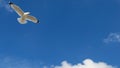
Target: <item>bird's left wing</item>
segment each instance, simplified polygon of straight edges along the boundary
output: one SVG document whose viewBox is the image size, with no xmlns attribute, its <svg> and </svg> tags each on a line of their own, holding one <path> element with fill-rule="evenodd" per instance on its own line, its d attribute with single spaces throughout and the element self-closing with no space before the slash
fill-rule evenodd
<svg viewBox="0 0 120 68">
<path fill-rule="evenodd" d="M 33 22 L 34 23 L 39 23 L 39 21 L 36 17 L 29 15 L 27 15 L 26 19 Z"/>
<path fill-rule="evenodd" d="M 16 5 L 11 2 L 9 2 L 9 6 L 10 5 L 12 9 L 14 9 L 19 16 L 22 16 L 24 13 L 20 7 Z"/>
</svg>

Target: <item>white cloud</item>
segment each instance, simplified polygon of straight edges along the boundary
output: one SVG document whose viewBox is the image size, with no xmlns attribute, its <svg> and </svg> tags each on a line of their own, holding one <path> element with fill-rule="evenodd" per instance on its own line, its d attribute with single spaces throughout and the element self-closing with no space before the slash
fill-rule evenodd
<svg viewBox="0 0 120 68">
<path fill-rule="evenodd" d="M 7 1 L 5 0 L 0 0 L 0 8 L 3 8 L 10 12 L 14 12 L 13 11 L 10 7 Z"/>
<path fill-rule="evenodd" d="M 105 44 L 106 43 L 113 42 L 120 42 L 120 33 L 110 33 L 106 39 L 104 39 Z"/>
<path fill-rule="evenodd" d="M 63 65 L 59 66 L 54 66 L 54 68 L 116 68 L 112 66 L 107 64 L 104 62 L 95 62 L 90 59 L 87 59 L 82 62 L 84 63 L 80 63 L 73 65 L 71 64 L 66 61 L 63 61 L 61 64 Z"/>
<path fill-rule="evenodd" d="M 83 63 L 74 64 L 74 65 L 70 63 L 66 62 L 68 61 L 63 61 L 61 64 L 61 66 L 52 65 L 49 67 L 50 66 L 46 66 L 40 65 L 40 64 L 35 62 L 34 64 L 33 60 L 31 63 L 29 60 L 29 62 L 25 60 L 19 60 L 8 58 L 3 58 L 5 59 L 0 59 L 0 68 L 116 68 L 111 65 L 106 64 L 108 63 L 102 62 L 94 62 L 93 60 L 89 59 L 85 59 L 83 62 Z"/>
</svg>

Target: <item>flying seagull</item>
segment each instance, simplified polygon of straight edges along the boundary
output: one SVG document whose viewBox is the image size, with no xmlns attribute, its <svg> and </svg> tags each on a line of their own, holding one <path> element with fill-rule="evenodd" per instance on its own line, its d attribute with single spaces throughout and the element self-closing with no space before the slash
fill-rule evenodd
<svg viewBox="0 0 120 68">
<path fill-rule="evenodd" d="M 32 21 L 34 23 L 39 23 L 39 20 L 35 17 L 30 15 L 29 16 L 30 12 L 25 12 L 18 6 L 11 2 L 9 2 L 10 7 L 21 17 L 16 19 L 19 20 L 17 21 L 21 24 L 26 24 L 28 19 L 28 21 Z"/>
</svg>

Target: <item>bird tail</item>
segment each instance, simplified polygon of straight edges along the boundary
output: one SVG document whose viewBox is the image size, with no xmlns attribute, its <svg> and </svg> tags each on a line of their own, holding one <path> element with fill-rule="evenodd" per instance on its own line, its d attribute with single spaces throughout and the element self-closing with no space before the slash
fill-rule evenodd
<svg viewBox="0 0 120 68">
<path fill-rule="evenodd" d="M 22 18 L 17 18 L 18 22 L 21 24 L 26 24 L 28 22 L 26 20 L 22 20 Z"/>
</svg>

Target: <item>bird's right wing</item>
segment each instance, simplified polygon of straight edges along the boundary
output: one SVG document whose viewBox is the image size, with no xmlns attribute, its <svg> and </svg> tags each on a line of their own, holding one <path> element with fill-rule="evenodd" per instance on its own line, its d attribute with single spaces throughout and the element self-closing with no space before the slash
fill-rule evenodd
<svg viewBox="0 0 120 68">
<path fill-rule="evenodd" d="M 16 5 L 12 3 L 9 3 L 9 5 L 10 5 L 12 9 L 14 9 L 16 13 L 20 16 L 22 16 L 24 13 L 21 8 Z"/>
<path fill-rule="evenodd" d="M 33 22 L 34 23 L 39 23 L 39 21 L 36 17 L 29 15 L 28 14 L 26 18 L 28 18 L 26 19 Z"/>
</svg>

